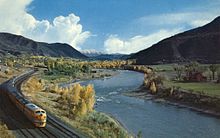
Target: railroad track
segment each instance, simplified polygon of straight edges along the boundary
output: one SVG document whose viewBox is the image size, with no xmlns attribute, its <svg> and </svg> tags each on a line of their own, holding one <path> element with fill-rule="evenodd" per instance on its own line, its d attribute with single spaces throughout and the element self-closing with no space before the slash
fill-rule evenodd
<svg viewBox="0 0 220 138">
<path fill-rule="evenodd" d="M 32 124 L 21 111 L 17 109 L 17 108 L 4 93 L 0 92 L 0 109 L 4 112 L 5 116 L 2 119 L 8 127 L 8 128 L 14 132 L 17 137 L 32 138 L 42 137 L 55 138 L 77 138 L 82 137 L 70 128 L 59 121 L 52 116 L 51 115 L 47 115 L 47 124 L 45 128 L 37 128 L 32 125 Z M 14 87 L 15 87 L 15 90 L 23 95 L 21 91 L 21 87 L 22 83 L 32 75 L 32 74 L 37 71 L 33 71 L 22 75 L 17 78 L 13 79 L 16 80 L 12 82 Z M 10 81 L 6 81 L 2 86 L 1 84 L 0 89 L 9 86 Z"/>
</svg>

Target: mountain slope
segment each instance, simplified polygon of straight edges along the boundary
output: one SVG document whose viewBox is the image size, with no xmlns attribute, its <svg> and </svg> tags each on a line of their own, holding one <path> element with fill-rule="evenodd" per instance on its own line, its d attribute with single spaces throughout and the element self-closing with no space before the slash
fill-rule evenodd
<svg viewBox="0 0 220 138">
<path fill-rule="evenodd" d="M 37 42 L 30 39 L 26 38 L 25 37 L 7 33 L 0 33 L 0 55 L 3 56 L 9 54 L 7 53 L 17 56 L 22 54 L 31 55 L 39 55 L 43 56 L 62 57 L 81 58 L 87 58 L 86 56 L 82 54 L 78 51 L 69 45 L 68 44 L 54 43 L 50 44 L 41 42 Z"/>
<path fill-rule="evenodd" d="M 131 58 L 137 60 L 137 64 L 150 64 L 169 63 L 173 63 L 185 61 L 198 61 L 202 63 L 220 63 L 220 17 L 218 17 L 215 19 L 210 23 L 204 26 L 184 32 L 163 40 L 154 45 L 149 48 L 139 52 L 133 55 Z"/>
</svg>

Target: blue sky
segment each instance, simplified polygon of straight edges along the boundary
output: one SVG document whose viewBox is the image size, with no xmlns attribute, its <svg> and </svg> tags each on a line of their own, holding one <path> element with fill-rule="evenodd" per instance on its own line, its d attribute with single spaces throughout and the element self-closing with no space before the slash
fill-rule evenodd
<svg viewBox="0 0 220 138">
<path fill-rule="evenodd" d="M 144 49 L 165 38 L 180 32 L 203 25 L 213 20 L 216 16 L 220 15 L 220 0 L 7 0 L 0 0 L 0 9 L 6 7 L 11 3 L 18 7 L 13 7 L 22 13 L 14 12 L 17 16 L 9 19 L 8 20 L 15 23 L 14 28 L 9 28 L 6 23 L 0 26 L 0 31 L 12 32 L 13 33 L 20 34 L 38 41 L 54 42 L 58 41 L 59 42 L 67 43 L 80 50 L 95 51 L 101 51 L 109 53 L 122 53 L 129 54 Z M 5 12 L 3 17 L 8 18 L 8 12 Z M 19 16 L 25 19 L 15 19 L 20 17 Z"/>
</svg>

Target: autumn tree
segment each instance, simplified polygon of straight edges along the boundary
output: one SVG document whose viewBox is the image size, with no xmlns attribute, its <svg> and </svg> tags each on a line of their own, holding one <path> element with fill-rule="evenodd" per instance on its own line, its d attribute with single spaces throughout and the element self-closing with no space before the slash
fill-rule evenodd
<svg viewBox="0 0 220 138">
<path fill-rule="evenodd" d="M 77 107 L 77 112 L 75 113 L 79 116 L 82 116 L 86 114 L 87 112 L 87 107 L 84 99 L 81 99 Z"/>
<path fill-rule="evenodd" d="M 150 85 L 150 76 L 149 78 L 150 75 L 145 73 L 144 78 L 144 87 L 145 85 L 148 89 Z"/>
<path fill-rule="evenodd" d="M 72 93 L 72 100 L 75 105 L 77 105 L 79 103 L 80 99 L 80 92 L 82 88 L 80 84 L 76 84 L 73 86 Z"/>
<path fill-rule="evenodd" d="M 153 80 L 150 84 L 150 89 L 149 87 L 150 90 L 153 94 L 157 92 L 157 89 L 154 81 Z"/>
<path fill-rule="evenodd" d="M 212 78 L 214 81 L 215 77 L 215 74 L 218 69 L 218 65 L 217 64 L 213 64 L 209 66 L 209 68 L 212 73 Z"/>
<path fill-rule="evenodd" d="M 66 105 L 69 112 L 69 117 L 73 112 L 73 116 L 81 116 L 87 114 L 88 112 L 92 112 L 94 107 L 95 101 L 95 92 L 93 86 L 89 84 L 88 86 L 82 86 L 78 83 L 73 85 L 68 88 L 62 88 L 61 97 L 57 100 L 61 103 L 60 104 Z"/>
<path fill-rule="evenodd" d="M 185 65 L 186 76 L 187 74 L 188 78 L 192 72 L 194 72 L 198 71 L 199 63 L 197 62 L 192 62 L 190 63 Z"/>
<path fill-rule="evenodd" d="M 176 74 L 176 78 L 177 80 L 181 80 L 183 72 L 184 72 L 184 67 L 180 66 L 181 65 L 177 65 L 173 67 L 174 70 Z"/>
<path fill-rule="evenodd" d="M 87 106 L 88 113 L 89 112 L 93 111 L 93 109 L 95 102 L 95 94 L 93 86 L 90 84 L 86 87 L 85 93 L 86 93 L 85 101 Z"/>
</svg>

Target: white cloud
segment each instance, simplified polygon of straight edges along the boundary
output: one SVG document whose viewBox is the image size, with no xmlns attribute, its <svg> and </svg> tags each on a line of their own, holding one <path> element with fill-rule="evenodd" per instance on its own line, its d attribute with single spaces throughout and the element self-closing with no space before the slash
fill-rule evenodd
<svg viewBox="0 0 220 138">
<path fill-rule="evenodd" d="M 52 23 L 47 20 L 38 20 L 30 14 L 28 13 L 26 9 L 28 5 L 33 1 L 31 0 L 0 0 L 0 10 L 1 8 L 0 17 L 0 31 L 3 32 L 7 32 L 22 35 L 38 41 L 51 42 L 49 43 L 56 42 L 67 43 L 78 49 L 80 49 L 80 45 L 84 43 L 87 38 L 91 36 L 91 33 L 88 31 L 83 32 L 83 28 L 81 24 L 79 24 L 80 18 L 72 13 L 65 17 L 63 16 L 59 16 L 54 19 Z"/>
<path fill-rule="evenodd" d="M 192 28 L 202 26 L 208 23 L 214 19 L 215 17 L 219 16 L 220 11 L 213 11 L 211 12 L 190 12 L 174 13 L 170 13 L 155 15 L 145 16 L 138 19 L 136 23 L 148 25 L 160 26 L 164 26 L 173 25 L 171 26 L 178 25 L 188 25 L 192 27 Z"/>
<path fill-rule="evenodd" d="M 86 49 L 79 51 L 84 54 L 106 54 L 103 52 L 101 52 L 94 49 Z"/>
<path fill-rule="evenodd" d="M 106 52 L 109 53 L 119 53 L 128 54 L 140 51 L 141 50 L 145 49 L 151 46 L 157 42 L 158 42 L 163 39 L 178 33 L 182 31 L 181 29 L 175 29 L 173 30 L 161 30 L 155 33 L 145 36 L 135 36 L 129 39 L 125 40 L 120 39 L 117 35 L 110 35 L 108 39 L 104 42 L 104 47 Z"/>
<path fill-rule="evenodd" d="M 203 8 L 199 7 L 196 9 L 189 9 L 184 12 L 174 13 L 165 13 L 154 15 L 150 15 L 146 16 L 136 19 L 131 23 L 130 28 L 128 28 L 128 31 L 131 27 L 132 31 L 138 31 L 143 33 L 144 32 L 148 32 L 150 29 L 150 32 L 155 32 L 155 30 L 161 30 L 157 32 L 146 36 L 140 36 L 138 35 L 131 38 L 125 39 L 127 40 L 120 39 L 120 37 L 116 35 L 110 35 L 108 39 L 104 42 L 104 47 L 106 52 L 111 53 L 126 53 L 124 54 L 134 53 L 147 48 L 151 46 L 159 41 L 163 39 L 171 36 L 177 33 L 204 25 L 210 22 L 215 18 L 220 15 L 220 9 L 215 5 L 207 5 L 207 7 Z M 220 5 L 220 2 L 216 0 L 216 4 Z M 180 28 L 182 29 L 177 29 Z"/>
</svg>

